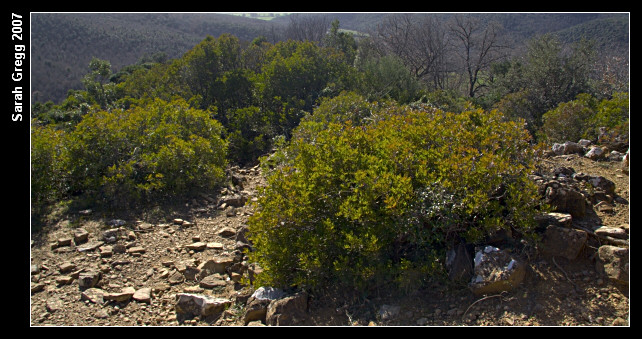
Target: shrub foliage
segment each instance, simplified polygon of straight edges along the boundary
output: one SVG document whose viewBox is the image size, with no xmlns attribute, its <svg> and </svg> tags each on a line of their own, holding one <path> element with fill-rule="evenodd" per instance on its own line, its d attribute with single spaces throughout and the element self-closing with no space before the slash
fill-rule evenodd
<svg viewBox="0 0 642 339">
<path fill-rule="evenodd" d="M 404 285 L 421 281 L 410 282 L 411 277 L 419 280 L 440 271 L 446 243 L 460 237 L 473 243 L 500 229 L 509 227 L 529 234 L 537 204 L 536 189 L 527 176 L 533 165 L 533 157 L 527 132 L 515 122 L 507 122 L 498 111 L 473 110 L 457 114 L 434 109 L 386 104 L 369 104 L 349 93 L 327 101 L 319 107 L 319 113 L 326 117 L 314 119 L 316 112 L 297 128 L 290 143 L 263 163 L 274 168 L 268 176 L 268 184 L 261 192 L 256 212 L 249 220 L 250 235 L 256 249 L 250 256 L 265 270 L 256 283 L 280 286 L 302 285 L 324 287 L 340 284 L 364 290 L 388 281 L 396 281 Z M 328 118 L 327 107 L 335 107 L 335 116 L 354 116 L 360 120 Z M 355 102 L 351 105 L 345 103 L 349 95 Z"/>
<path fill-rule="evenodd" d="M 223 132 L 222 125 L 210 117 L 212 112 L 191 108 L 182 99 L 168 102 L 157 99 L 124 110 L 98 111 L 85 115 L 72 131 L 65 133 L 50 126 L 35 127 L 32 136 L 32 176 L 35 180 L 32 186 L 32 194 L 35 203 L 50 201 L 52 197 L 61 197 L 69 193 L 75 194 L 84 193 L 88 199 L 115 205 L 122 205 L 189 193 L 197 189 L 211 189 L 223 181 L 226 162 L 227 143 L 220 137 Z"/>
</svg>

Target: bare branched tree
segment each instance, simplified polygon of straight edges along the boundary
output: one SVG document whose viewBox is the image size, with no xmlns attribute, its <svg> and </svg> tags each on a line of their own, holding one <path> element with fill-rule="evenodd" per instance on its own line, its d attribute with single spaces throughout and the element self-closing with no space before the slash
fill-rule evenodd
<svg viewBox="0 0 642 339">
<path fill-rule="evenodd" d="M 466 74 L 468 75 L 468 94 L 472 99 L 485 84 L 481 79 L 482 74 L 490 69 L 492 64 L 501 60 L 506 57 L 505 52 L 508 46 L 499 39 L 501 27 L 497 22 L 491 22 L 484 26 L 479 19 L 473 17 L 468 15 L 457 15 L 450 24 L 450 30 L 453 35 L 456 44 L 455 53 L 459 56 Z"/>
<path fill-rule="evenodd" d="M 285 38 L 300 41 L 313 41 L 320 42 L 326 34 L 330 26 L 330 21 L 326 16 L 316 15 L 317 16 L 309 15 L 300 15 L 295 13 L 289 16 L 290 20 L 288 26 L 285 30 Z"/>
<path fill-rule="evenodd" d="M 447 32 L 439 20 L 432 16 L 403 13 L 391 16 L 381 24 L 377 26 L 376 31 L 371 34 L 380 55 L 394 54 L 399 57 L 415 77 L 433 84 L 435 88 L 441 88 L 445 85 L 444 78 L 448 71 L 447 56 L 449 43 Z"/>
</svg>

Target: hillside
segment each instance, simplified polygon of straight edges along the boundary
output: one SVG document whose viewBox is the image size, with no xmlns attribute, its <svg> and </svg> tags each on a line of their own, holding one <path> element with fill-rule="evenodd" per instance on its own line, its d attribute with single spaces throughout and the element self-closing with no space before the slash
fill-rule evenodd
<svg viewBox="0 0 642 339">
<path fill-rule="evenodd" d="M 143 57 L 160 52 L 171 58 L 179 57 L 199 42 L 207 35 L 217 37 L 222 33 L 230 33 L 248 42 L 261 34 L 274 42 L 279 39 L 279 27 L 285 27 L 291 19 L 286 15 L 278 16 L 269 21 L 236 15 L 206 13 L 140 14 L 101 13 L 91 14 L 59 13 L 33 13 L 32 18 L 31 34 L 32 62 L 32 100 L 42 102 L 50 100 L 58 103 L 65 97 L 68 90 L 81 88 L 80 80 L 87 72 L 87 66 L 92 57 L 108 60 L 114 73 L 124 66 L 135 63 Z M 476 14 L 483 20 L 497 20 L 503 25 L 515 50 L 519 50 L 520 44 L 537 35 L 557 31 L 565 41 L 575 41 L 583 35 L 598 41 L 598 47 L 617 52 L 628 48 L 628 14 L 570 13 L 538 13 L 492 14 Z M 391 14 L 385 13 L 333 13 L 325 14 L 329 20 L 339 20 L 341 28 L 366 33 Z M 453 14 L 439 14 L 445 21 Z M 317 13 L 300 15 L 322 15 Z"/>
<path fill-rule="evenodd" d="M 208 35 L 216 37 L 223 33 L 231 33 L 245 40 L 250 40 L 259 35 L 268 35 L 270 25 L 265 21 L 221 14 L 125 14 L 103 13 L 93 14 L 57 13 L 33 13 L 32 17 L 31 36 L 31 45 L 33 58 L 31 75 L 33 100 L 43 102 L 50 100 L 58 102 L 65 98 L 68 90 L 83 88 L 79 81 L 87 72 L 87 66 L 92 57 L 110 61 L 113 71 L 117 72 L 121 67 L 135 63 L 143 57 L 158 53 L 165 53 L 168 58 L 178 58 Z"/>
</svg>

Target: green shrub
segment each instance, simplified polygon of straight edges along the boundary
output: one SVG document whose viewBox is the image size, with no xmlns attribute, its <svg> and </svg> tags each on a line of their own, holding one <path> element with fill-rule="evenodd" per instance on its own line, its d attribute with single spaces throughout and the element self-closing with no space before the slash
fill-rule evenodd
<svg viewBox="0 0 642 339">
<path fill-rule="evenodd" d="M 249 234 L 256 248 L 249 256 L 264 269 L 256 283 L 277 286 L 302 285 L 324 287 L 340 285 L 354 287 L 363 291 L 394 281 L 401 287 L 415 286 L 428 276 L 441 271 L 446 244 L 460 237 L 475 243 L 499 229 L 511 227 L 528 235 L 533 225 L 533 214 L 538 206 L 536 188 L 527 176 L 534 164 L 527 134 L 516 122 L 508 122 L 496 111 L 473 110 L 457 114 L 391 105 L 371 106 L 371 116 L 378 117 L 355 122 L 337 119 L 322 124 L 312 118 L 302 123 L 289 143 L 271 157 L 273 170 L 267 177 L 268 185 L 261 191 L 254 214 L 249 221 Z M 357 99 L 351 107 L 345 97 L 325 102 L 320 109 L 339 102 L 338 116 L 347 106 L 360 110 L 370 105 Z"/>
<path fill-rule="evenodd" d="M 596 110 L 596 100 L 588 94 L 579 94 L 575 100 L 559 104 L 556 108 L 547 112 L 543 116 L 542 132 L 546 137 L 549 142 L 559 142 L 572 141 L 576 142 L 580 139 L 587 136 L 587 132 L 590 126 L 590 122 L 595 114 Z"/>
<path fill-rule="evenodd" d="M 586 138 L 597 141 L 599 128 L 604 126 L 612 135 L 625 136 L 628 141 L 629 109 L 628 93 L 623 93 L 614 93 L 612 98 L 599 101 L 594 97 L 588 94 L 581 94 L 577 96 L 575 100 L 559 104 L 556 108 L 547 112 L 543 116 L 543 123 L 541 132 L 546 139 L 550 142 L 576 141 L 582 138 Z"/>
<path fill-rule="evenodd" d="M 69 136 L 68 143 L 70 152 L 72 189 L 91 194 L 96 198 L 117 204 L 125 204 L 151 199 L 175 196 L 188 193 L 193 190 L 213 188 L 223 180 L 227 145 L 221 138 L 222 126 L 210 117 L 210 112 L 190 108 L 184 100 L 166 102 L 158 99 L 126 110 L 100 111 L 86 115 Z"/>
<path fill-rule="evenodd" d="M 626 92 L 616 92 L 611 99 L 604 99 L 598 104 L 597 111 L 591 122 L 592 129 L 586 132 L 591 136 L 596 139 L 598 134 L 598 129 L 601 127 L 605 127 L 615 135 L 622 136 L 628 141 L 629 129 L 629 94 Z"/>
<path fill-rule="evenodd" d="M 65 132 L 56 129 L 51 125 L 47 125 L 41 126 L 36 123 L 36 120 L 32 120 L 31 133 L 31 198 L 32 206 L 37 209 L 41 208 L 61 198 L 67 193 L 68 167 L 69 158 L 66 149 Z"/>
</svg>

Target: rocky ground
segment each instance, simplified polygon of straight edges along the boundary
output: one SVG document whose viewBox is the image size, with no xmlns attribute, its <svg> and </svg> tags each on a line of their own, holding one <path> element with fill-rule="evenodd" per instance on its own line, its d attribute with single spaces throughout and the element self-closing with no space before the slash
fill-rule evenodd
<svg viewBox="0 0 642 339">
<path fill-rule="evenodd" d="M 217 194 L 175 204 L 171 210 L 160 208 L 135 217 L 124 212 L 116 218 L 92 210 L 74 211 L 62 209 L 43 230 L 33 235 L 31 251 L 31 326 L 238 326 L 271 324 L 271 308 L 261 310 L 251 288 L 244 282 L 257 272 L 254 267 L 245 261 L 240 250 L 248 244 L 244 236 L 245 223 L 253 211 L 244 203 L 252 200 L 263 180 L 260 168 L 231 169 L 232 184 Z M 299 324 L 311 326 L 594 326 L 629 325 L 629 303 L 628 284 L 617 283 L 598 268 L 598 248 L 608 240 L 594 232 L 601 226 L 608 226 L 628 232 L 629 216 L 629 177 L 619 161 L 595 161 L 579 154 L 546 157 L 541 163 L 541 172 L 552 173 L 557 168 L 571 168 L 573 172 L 605 177 L 615 184 L 615 191 L 605 199 L 587 199 L 587 213 L 581 218 L 572 218 L 569 228 L 587 231 L 587 240 L 577 258 L 570 259 L 560 256 L 547 256 L 537 253 L 528 255 L 526 277 L 516 288 L 501 293 L 478 295 L 465 286 L 437 282 L 423 289 L 393 294 L 382 291 L 380 295 L 367 298 L 334 295 L 308 296 L 304 318 Z M 185 316 L 185 312 L 198 306 L 196 299 L 187 306 L 178 306 L 179 296 L 202 296 L 221 303 L 221 308 L 210 316 Z M 615 240 L 619 247 L 628 248 L 628 240 Z"/>
</svg>

